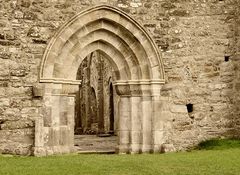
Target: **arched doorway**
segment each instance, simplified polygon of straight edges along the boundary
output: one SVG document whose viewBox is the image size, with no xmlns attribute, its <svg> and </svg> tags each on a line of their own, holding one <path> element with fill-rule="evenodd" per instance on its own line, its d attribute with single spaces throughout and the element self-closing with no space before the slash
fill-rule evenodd
<svg viewBox="0 0 240 175">
<path fill-rule="evenodd" d="M 96 51 L 101 52 L 110 63 L 114 71 L 114 78 L 112 83 L 119 98 L 114 113 L 118 119 L 115 123 L 118 137 L 118 152 L 126 153 L 130 152 L 134 153 L 160 151 L 161 147 L 164 129 L 160 115 L 161 100 L 160 91 L 161 87 L 164 83 L 164 71 L 160 54 L 153 40 L 145 29 L 131 17 L 117 8 L 105 5 L 100 5 L 84 11 L 75 16 L 64 25 L 60 29 L 54 36 L 46 49 L 42 62 L 40 72 L 40 82 L 44 87 L 43 103 L 43 108 L 40 112 L 40 116 L 36 123 L 35 146 L 35 154 L 40 155 L 56 153 L 64 153 L 72 151 L 74 143 L 74 129 L 75 99 L 76 95 L 82 82 L 76 78 L 79 66 L 88 55 Z"/>
</svg>

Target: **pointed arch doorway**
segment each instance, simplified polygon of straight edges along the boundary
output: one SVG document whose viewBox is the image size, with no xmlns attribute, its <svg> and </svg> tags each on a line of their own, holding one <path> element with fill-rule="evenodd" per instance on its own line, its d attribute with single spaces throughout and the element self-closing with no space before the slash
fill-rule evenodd
<svg viewBox="0 0 240 175">
<path fill-rule="evenodd" d="M 86 10 L 75 16 L 61 27 L 49 43 L 42 60 L 39 77 L 40 84 L 44 87 L 43 104 L 39 117 L 36 122 L 35 139 L 35 155 L 45 155 L 57 153 L 66 153 L 72 151 L 74 143 L 74 130 L 75 98 L 82 80 L 77 80 L 77 74 L 79 66 L 88 55 L 95 51 L 99 51 L 103 53 L 112 66 L 115 78 L 112 83 L 119 98 L 118 103 L 114 109 L 118 119 L 117 124 L 118 145 L 117 150 L 122 153 L 134 153 L 160 151 L 163 135 L 163 131 L 159 108 L 161 104 L 160 90 L 165 81 L 164 78 L 164 70 L 160 54 L 153 40 L 143 27 L 132 18 L 124 12 L 114 7 L 106 5 L 100 5 Z"/>
</svg>

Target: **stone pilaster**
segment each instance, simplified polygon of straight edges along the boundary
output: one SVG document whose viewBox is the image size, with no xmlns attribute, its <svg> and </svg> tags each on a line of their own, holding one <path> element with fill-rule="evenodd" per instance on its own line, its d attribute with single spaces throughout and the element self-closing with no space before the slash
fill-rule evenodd
<svg viewBox="0 0 240 175">
<path fill-rule="evenodd" d="M 152 152 L 152 147 L 153 143 L 152 138 L 153 138 L 152 127 L 152 104 L 151 89 L 149 84 L 142 84 L 141 87 L 142 87 L 142 91 L 143 95 L 142 96 L 142 131 L 143 135 L 142 146 L 142 151 L 143 153 L 147 153 Z"/>
<path fill-rule="evenodd" d="M 166 103 L 163 99 L 160 94 L 161 84 L 153 84 L 151 85 L 152 97 L 152 121 L 153 127 L 152 125 L 153 143 L 153 151 L 156 152 L 161 152 L 162 146 L 165 141 L 164 139 L 165 135 L 164 125 L 166 121 L 164 120 L 169 116 L 165 116 L 166 114 L 165 110 L 166 112 L 165 106 L 168 105 L 164 103 Z"/>
<path fill-rule="evenodd" d="M 120 96 L 120 100 L 118 108 L 119 115 L 118 118 L 119 122 L 118 133 L 118 150 L 116 150 L 120 153 L 129 153 L 130 151 L 130 147 L 131 121 L 131 110 L 130 91 L 130 87 L 127 85 L 117 85 L 116 87 L 116 91 L 119 96 Z"/>
<path fill-rule="evenodd" d="M 74 121 L 75 97 L 74 95 L 77 90 L 79 85 L 75 84 L 63 83 L 57 83 L 51 82 L 53 83 L 44 83 L 43 108 L 40 113 L 38 118 L 36 119 L 35 130 L 35 145 L 34 154 L 37 156 L 42 156 L 60 153 L 68 153 L 73 151 L 74 143 Z"/>
<path fill-rule="evenodd" d="M 138 84 L 131 84 L 130 87 L 131 95 L 130 99 L 131 103 L 131 153 L 140 153 L 142 148 L 142 109 L 141 104 L 142 100 L 141 95 L 142 97 L 142 93 L 141 86 Z"/>
<path fill-rule="evenodd" d="M 121 99 L 119 105 L 119 131 L 119 151 L 126 153 L 147 153 L 155 151 L 159 152 L 164 139 L 163 138 L 164 133 L 163 128 L 159 122 L 162 113 L 161 108 L 160 89 L 162 82 L 155 82 L 148 80 L 143 81 L 133 80 L 135 81 L 119 82 L 115 82 L 116 90 Z"/>
</svg>

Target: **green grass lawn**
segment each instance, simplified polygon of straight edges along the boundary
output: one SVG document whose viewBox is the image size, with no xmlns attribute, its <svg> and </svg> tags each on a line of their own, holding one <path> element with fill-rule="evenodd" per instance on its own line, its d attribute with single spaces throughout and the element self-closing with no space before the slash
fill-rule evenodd
<svg viewBox="0 0 240 175">
<path fill-rule="evenodd" d="M 40 158 L 34 157 L 10 157 L 0 156 L 0 175 L 240 175 L 240 141 L 228 140 L 218 141 L 216 140 L 203 143 L 198 147 L 202 150 L 194 150 L 190 152 L 173 153 L 165 154 L 153 154 L 131 155 L 96 155 L 92 154 L 86 155 L 85 154 L 77 155 L 53 156 Z M 211 150 L 207 149 L 211 148 Z"/>
</svg>

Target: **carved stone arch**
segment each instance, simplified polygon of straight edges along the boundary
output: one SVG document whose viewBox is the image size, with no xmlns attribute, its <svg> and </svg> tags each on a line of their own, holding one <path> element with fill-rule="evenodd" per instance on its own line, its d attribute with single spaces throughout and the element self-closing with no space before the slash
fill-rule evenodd
<svg viewBox="0 0 240 175">
<path fill-rule="evenodd" d="M 49 43 L 43 56 L 39 76 L 39 82 L 43 84 L 45 88 L 45 92 L 43 96 L 43 108 L 40 112 L 40 118 L 36 121 L 35 148 L 35 155 L 45 155 L 57 153 L 65 153 L 73 150 L 74 108 L 74 96 L 82 81 L 76 79 L 78 69 L 83 59 L 94 51 L 98 51 L 102 52 L 111 64 L 114 70 L 116 79 L 113 83 L 120 99 L 117 109 L 118 119 L 118 151 L 126 153 L 131 152 L 135 153 L 156 151 L 160 151 L 162 130 L 157 126 L 162 124 L 156 121 L 159 119 L 158 109 L 160 102 L 160 90 L 165 81 L 164 70 L 161 56 L 158 48 L 149 34 L 140 24 L 127 14 L 118 8 L 106 5 L 99 5 L 86 10 L 76 15 L 68 21 L 58 30 Z"/>
<path fill-rule="evenodd" d="M 161 57 L 157 47 L 153 40 L 145 29 L 138 23 L 132 18 L 124 12 L 117 8 L 110 6 L 105 5 L 101 5 L 86 10 L 73 17 L 73 18 L 63 25 L 60 29 L 54 36 L 46 49 L 41 66 L 40 73 L 40 81 L 44 82 L 45 79 L 50 79 L 54 78 L 53 73 L 54 67 L 58 66 L 61 67 L 72 58 L 71 48 L 72 48 L 76 45 L 75 42 L 77 42 L 81 45 L 84 41 L 80 39 L 97 30 L 102 29 L 113 33 L 113 27 L 117 28 L 116 33 L 122 40 L 129 44 L 128 47 L 135 55 L 139 55 L 136 53 L 142 50 L 146 53 L 142 55 L 145 57 L 143 58 L 140 56 L 137 57 L 139 63 L 143 63 L 143 59 L 147 65 L 138 65 L 143 67 L 148 66 L 151 75 L 150 79 L 156 79 L 160 81 L 164 81 L 164 71 Z M 117 49 L 121 48 L 122 43 L 116 42 L 118 43 L 111 43 L 119 46 L 114 47 Z M 89 25 L 94 23 L 95 22 L 99 25 Z M 64 57 L 60 56 L 64 52 Z M 94 35 L 91 39 L 94 40 Z M 105 40 L 105 37 L 100 39 Z M 136 48 L 143 48 L 140 50 Z M 62 69 L 63 72 L 66 69 Z"/>
<path fill-rule="evenodd" d="M 83 49 L 79 49 L 79 52 L 72 62 L 69 63 L 72 65 L 67 65 L 68 67 L 68 74 L 62 73 L 60 73 L 60 75 L 64 75 L 69 77 L 73 77 L 75 76 L 78 65 L 78 62 L 82 60 L 88 55 L 92 52 L 96 51 L 100 51 L 106 55 L 106 57 L 113 66 L 114 70 L 120 75 L 119 79 L 124 80 L 122 79 L 127 80 L 131 79 L 133 71 L 131 71 L 129 65 L 127 64 L 127 60 L 130 59 L 131 56 L 127 57 L 127 58 L 118 50 L 112 45 L 108 42 L 104 41 L 95 41 L 90 44 L 86 46 Z M 136 65 L 131 64 L 133 68 L 136 67 L 138 66 Z M 61 70 L 61 67 L 57 68 Z M 139 75 L 137 74 L 136 74 L 135 77 Z M 115 58 L 115 60 L 114 60 L 111 58 Z"/>
</svg>

